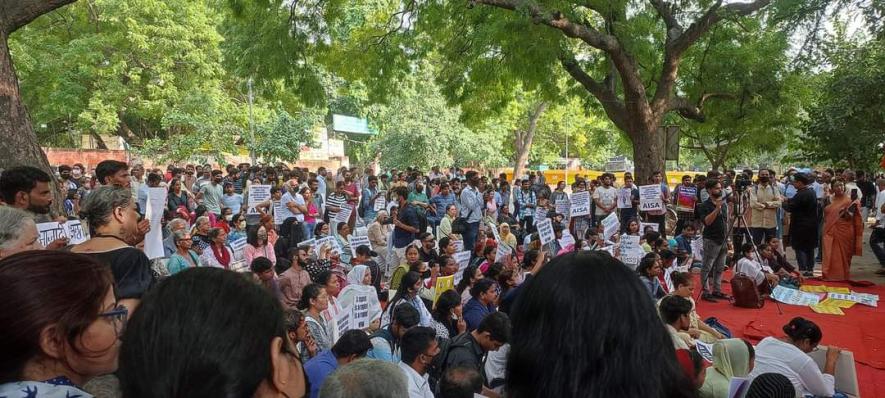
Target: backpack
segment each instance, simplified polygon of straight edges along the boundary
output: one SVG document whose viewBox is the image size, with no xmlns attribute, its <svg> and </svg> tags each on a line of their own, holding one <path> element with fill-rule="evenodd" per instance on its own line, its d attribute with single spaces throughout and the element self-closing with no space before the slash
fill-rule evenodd
<svg viewBox="0 0 885 398">
<path fill-rule="evenodd" d="M 431 363 L 431 367 L 428 371 L 429 381 L 432 391 L 438 394 L 438 385 L 446 370 L 446 365 L 449 354 L 451 350 L 457 347 L 470 347 L 470 340 L 465 336 L 471 332 L 466 332 L 462 334 L 449 339 L 437 337 L 438 345 L 439 343 L 440 354 L 435 357 Z"/>
<path fill-rule="evenodd" d="M 735 274 L 730 282 L 733 296 L 733 305 L 744 308 L 751 308 L 758 309 L 764 307 L 764 301 L 757 288 L 755 281 L 742 273 Z"/>
</svg>

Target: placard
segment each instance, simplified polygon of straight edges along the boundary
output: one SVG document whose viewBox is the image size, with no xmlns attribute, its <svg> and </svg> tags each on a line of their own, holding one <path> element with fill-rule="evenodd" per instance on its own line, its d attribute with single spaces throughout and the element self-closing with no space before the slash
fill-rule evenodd
<svg viewBox="0 0 885 398">
<path fill-rule="evenodd" d="M 376 212 L 387 209 L 386 208 L 387 202 L 385 197 L 381 194 L 374 202 L 373 206 L 373 210 Z"/>
<path fill-rule="evenodd" d="M 573 236 L 569 233 L 566 233 L 567 230 L 563 230 L 563 235 L 561 236 L 563 237 L 558 240 L 560 247 L 561 248 L 565 248 L 570 245 L 574 245 L 575 244 L 575 240 Z"/>
<path fill-rule="evenodd" d="M 340 336 L 344 334 L 348 330 L 352 329 L 351 321 L 352 313 L 352 306 L 344 309 L 337 314 L 334 318 L 337 329 L 337 335 Z"/>
<path fill-rule="evenodd" d="M 818 295 L 810 293 L 806 293 L 796 289 L 787 288 L 780 285 L 773 288 L 771 297 L 778 301 L 786 304 L 808 306 L 817 304 L 821 301 Z"/>
<path fill-rule="evenodd" d="M 69 220 L 64 224 L 66 229 L 67 235 L 69 239 L 69 244 L 79 244 L 84 242 L 90 239 L 90 235 L 80 220 Z"/>
<path fill-rule="evenodd" d="M 686 212 L 693 212 L 695 204 L 697 200 L 697 187 L 692 187 L 682 186 L 677 193 L 676 202 L 676 210 Z"/>
<path fill-rule="evenodd" d="M 247 214 L 259 214 L 256 208 L 257 204 L 271 199 L 271 185 L 250 185 L 248 195 L 248 207 Z"/>
<path fill-rule="evenodd" d="M 640 246 L 640 236 L 627 235 L 625 234 L 620 237 L 620 251 L 621 261 L 634 269 L 639 263 L 644 254 L 644 250 Z"/>
<path fill-rule="evenodd" d="M 675 289 L 675 287 L 672 280 L 672 274 L 677 271 L 677 267 L 671 265 L 671 266 L 665 269 L 664 272 L 664 279 L 665 283 L 667 286 L 667 291 L 672 293 Z"/>
<path fill-rule="evenodd" d="M 695 340 L 696 349 L 699 354 L 708 362 L 713 363 L 713 344 L 708 344 L 703 342 L 699 340 Z"/>
<path fill-rule="evenodd" d="M 38 239 L 44 248 L 57 239 L 68 238 L 68 231 L 64 224 L 61 224 L 57 222 L 48 222 L 36 224 L 38 235 Z"/>
<path fill-rule="evenodd" d="M 501 262 L 503 263 L 502 259 L 507 256 L 509 256 L 511 252 L 511 248 L 507 245 L 503 243 L 499 242 L 496 248 L 496 261 L 494 262 Z"/>
<path fill-rule="evenodd" d="M 145 237 L 144 246 L 144 251 L 149 259 L 161 258 L 165 256 L 165 252 L 162 241 L 162 228 L 161 223 L 163 215 L 163 210 L 166 206 L 167 202 L 167 193 L 166 188 L 160 187 L 148 188 L 148 195 L 147 208 L 144 217 L 150 221 L 150 229 Z"/>
<path fill-rule="evenodd" d="M 454 254 L 453 257 L 456 262 L 459 266 L 459 268 L 456 272 L 454 276 L 454 282 L 456 285 L 460 283 L 461 279 L 462 279 L 464 270 L 468 267 L 471 255 L 471 251 L 459 251 Z"/>
<path fill-rule="evenodd" d="M 348 222 L 351 216 L 353 210 L 350 205 L 343 205 L 340 209 L 333 221 L 340 223 L 344 223 Z"/>
<path fill-rule="evenodd" d="M 570 216 L 573 217 L 588 215 L 590 214 L 590 191 L 580 191 L 572 194 L 571 199 L 570 212 Z"/>
<path fill-rule="evenodd" d="M 312 238 L 312 239 L 302 241 L 296 246 L 301 247 L 311 247 L 316 243 L 316 239 Z"/>
<path fill-rule="evenodd" d="M 274 221 L 273 221 L 275 225 L 282 225 L 284 221 L 283 216 L 282 209 L 282 205 L 281 201 L 273 201 L 273 217 Z"/>
<path fill-rule="evenodd" d="M 368 236 L 368 227 L 362 226 L 364 227 L 356 227 L 354 230 L 353 235 L 360 236 Z"/>
<path fill-rule="evenodd" d="M 562 200 L 559 202 L 555 204 L 555 209 L 556 213 L 561 214 L 566 218 L 570 218 L 570 204 L 569 200 L 565 199 L 567 200 Z"/>
<path fill-rule="evenodd" d="M 499 243 L 502 241 L 497 227 L 492 223 L 487 223 L 487 224 L 489 228 L 492 232 L 495 241 Z"/>
<path fill-rule="evenodd" d="M 618 190 L 617 197 L 617 206 L 619 209 L 628 208 L 633 208 L 632 199 L 632 188 L 622 188 Z"/>
<path fill-rule="evenodd" d="M 659 224 L 655 223 L 649 223 L 641 222 L 640 225 L 640 233 L 644 235 L 646 230 L 646 227 L 651 227 L 653 231 L 658 232 L 659 232 Z"/>
<path fill-rule="evenodd" d="M 247 237 L 242 237 L 238 239 L 230 242 L 230 246 L 235 256 L 239 258 L 243 258 L 244 249 L 247 243 Z"/>
<path fill-rule="evenodd" d="M 455 284 L 454 281 L 455 275 L 451 275 L 449 276 L 441 277 L 437 277 L 434 289 L 433 303 L 435 304 L 443 292 L 454 288 Z"/>
<path fill-rule="evenodd" d="M 362 245 L 368 246 L 371 251 L 372 247 L 371 242 L 367 236 L 360 236 L 350 235 L 348 238 L 352 255 L 354 258 L 357 256 L 356 251 L 359 246 Z"/>
<path fill-rule="evenodd" d="M 368 328 L 371 322 L 370 315 L 372 311 L 370 311 L 369 297 L 366 294 L 358 293 L 354 296 L 354 300 L 352 306 L 351 321 L 353 328 L 362 330 Z"/>
<path fill-rule="evenodd" d="M 606 240 L 610 238 L 616 234 L 620 228 L 620 222 L 617 216 L 616 212 L 612 212 L 606 217 L 602 220 L 603 230 L 604 237 L 603 235 L 602 239 Z"/>
<path fill-rule="evenodd" d="M 661 195 L 661 186 L 657 184 L 651 185 L 639 186 L 640 200 L 640 211 L 648 212 L 651 211 L 660 211 L 664 210 Z"/>
<path fill-rule="evenodd" d="M 464 250 L 464 244 L 463 240 L 455 240 L 450 242 L 455 246 L 456 253 Z"/>
<path fill-rule="evenodd" d="M 321 238 L 315 241 L 315 253 L 319 256 L 323 247 L 327 245 L 331 246 L 331 250 L 340 254 L 342 250 L 337 240 L 334 236 L 326 236 L 328 237 Z"/>
<path fill-rule="evenodd" d="M 546 245 L 547 243 L 552 242 L 555 238 L 555 234 L 553 230 L 552 223 L 551 219 L 545 219 L 537 224 L 537 228 L 540 240 L 542 245 Z"/>
<path fill-rule="evenodd" d="M 542 220 L 547 219 L 548 210 L 544 207 L 537 207 L 534 214 L 533 218 L 533 222 L 536 226 Z"/>
</svg>

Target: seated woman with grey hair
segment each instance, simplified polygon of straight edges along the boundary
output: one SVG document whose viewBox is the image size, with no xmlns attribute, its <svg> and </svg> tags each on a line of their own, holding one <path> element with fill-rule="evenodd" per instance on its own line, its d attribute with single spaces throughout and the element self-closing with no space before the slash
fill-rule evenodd
<svg viewBox="0 0 885 398">
<path fill-rule="evenodd" d="M 144 294 L 156 281 L 156 275 L 151 271 L 150 261 L 144 253 L 132 246 L 140 241 L 139 225 L 139 214 L 136 210 L 136 204 L 128 188 L 104 186 L 93 191 L 81 205 L 80 218 L 89 224 L 91 238 L 84 243 L 71 247 L 70 251 L 87 255 L 110 267 L 114 277 L 116 287 L 115 292 L 117 301 L 132 313 Z"/>
<path fill-rule="evenodd" d="M 42 250 L 44 248 L 38 238 L 38 234 L 35 222 L 32 214 L 23 210 L 3 205 L 0 209 L 0 259 L 10 256 L 19 252 L 30 250 Z"/>
<path fill-rule="evenodd" d="M 171 236 L 175 244 L 176 250 L 170 257 L 166 267 L 171 276 L 186 269 L 199 267 L 202 265 L 198 254 L 191 250 L 193 243 L 190 233 L 184 230 L 176 230 Z"/>
</svg>

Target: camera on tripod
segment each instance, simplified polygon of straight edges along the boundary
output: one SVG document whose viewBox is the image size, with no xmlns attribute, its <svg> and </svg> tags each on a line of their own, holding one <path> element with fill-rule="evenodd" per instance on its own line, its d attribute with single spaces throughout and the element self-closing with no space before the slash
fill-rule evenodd
<svg viewBox="0 0 885 398">
<path fill-rule="evenodd" d="M 752 184 L 750 177 L 743 173 L 735 175 L 734 185 L 735 189 L 734 187 L 736 193 L 741 193 L 745 192 L 747 188 Z"/>
</svg>

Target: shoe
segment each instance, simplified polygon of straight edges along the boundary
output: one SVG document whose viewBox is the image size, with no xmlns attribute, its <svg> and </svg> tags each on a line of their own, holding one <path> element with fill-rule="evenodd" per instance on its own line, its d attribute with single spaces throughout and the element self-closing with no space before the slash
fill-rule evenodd
<svg viewBox="0 0 885 398">
<path fill-rule="evenodd" d="M 704 293 L 700 296 L 702 300 L 715 303 L 718 302 L 714 296 L 708 293 Z"/>
<path fill-rule="evenodd" d="M 814 276 L 813 272 L 809 271 L 806 271 L 802 273 L 803 277 L 812 277 Z"/>
<path fill-rule="evenodd" d="M 712 293 L 712 296 L 718 299 L 729 300 L 732 298 L 732 297 L 721 292 L 716 292 Z"/>
</svg>

